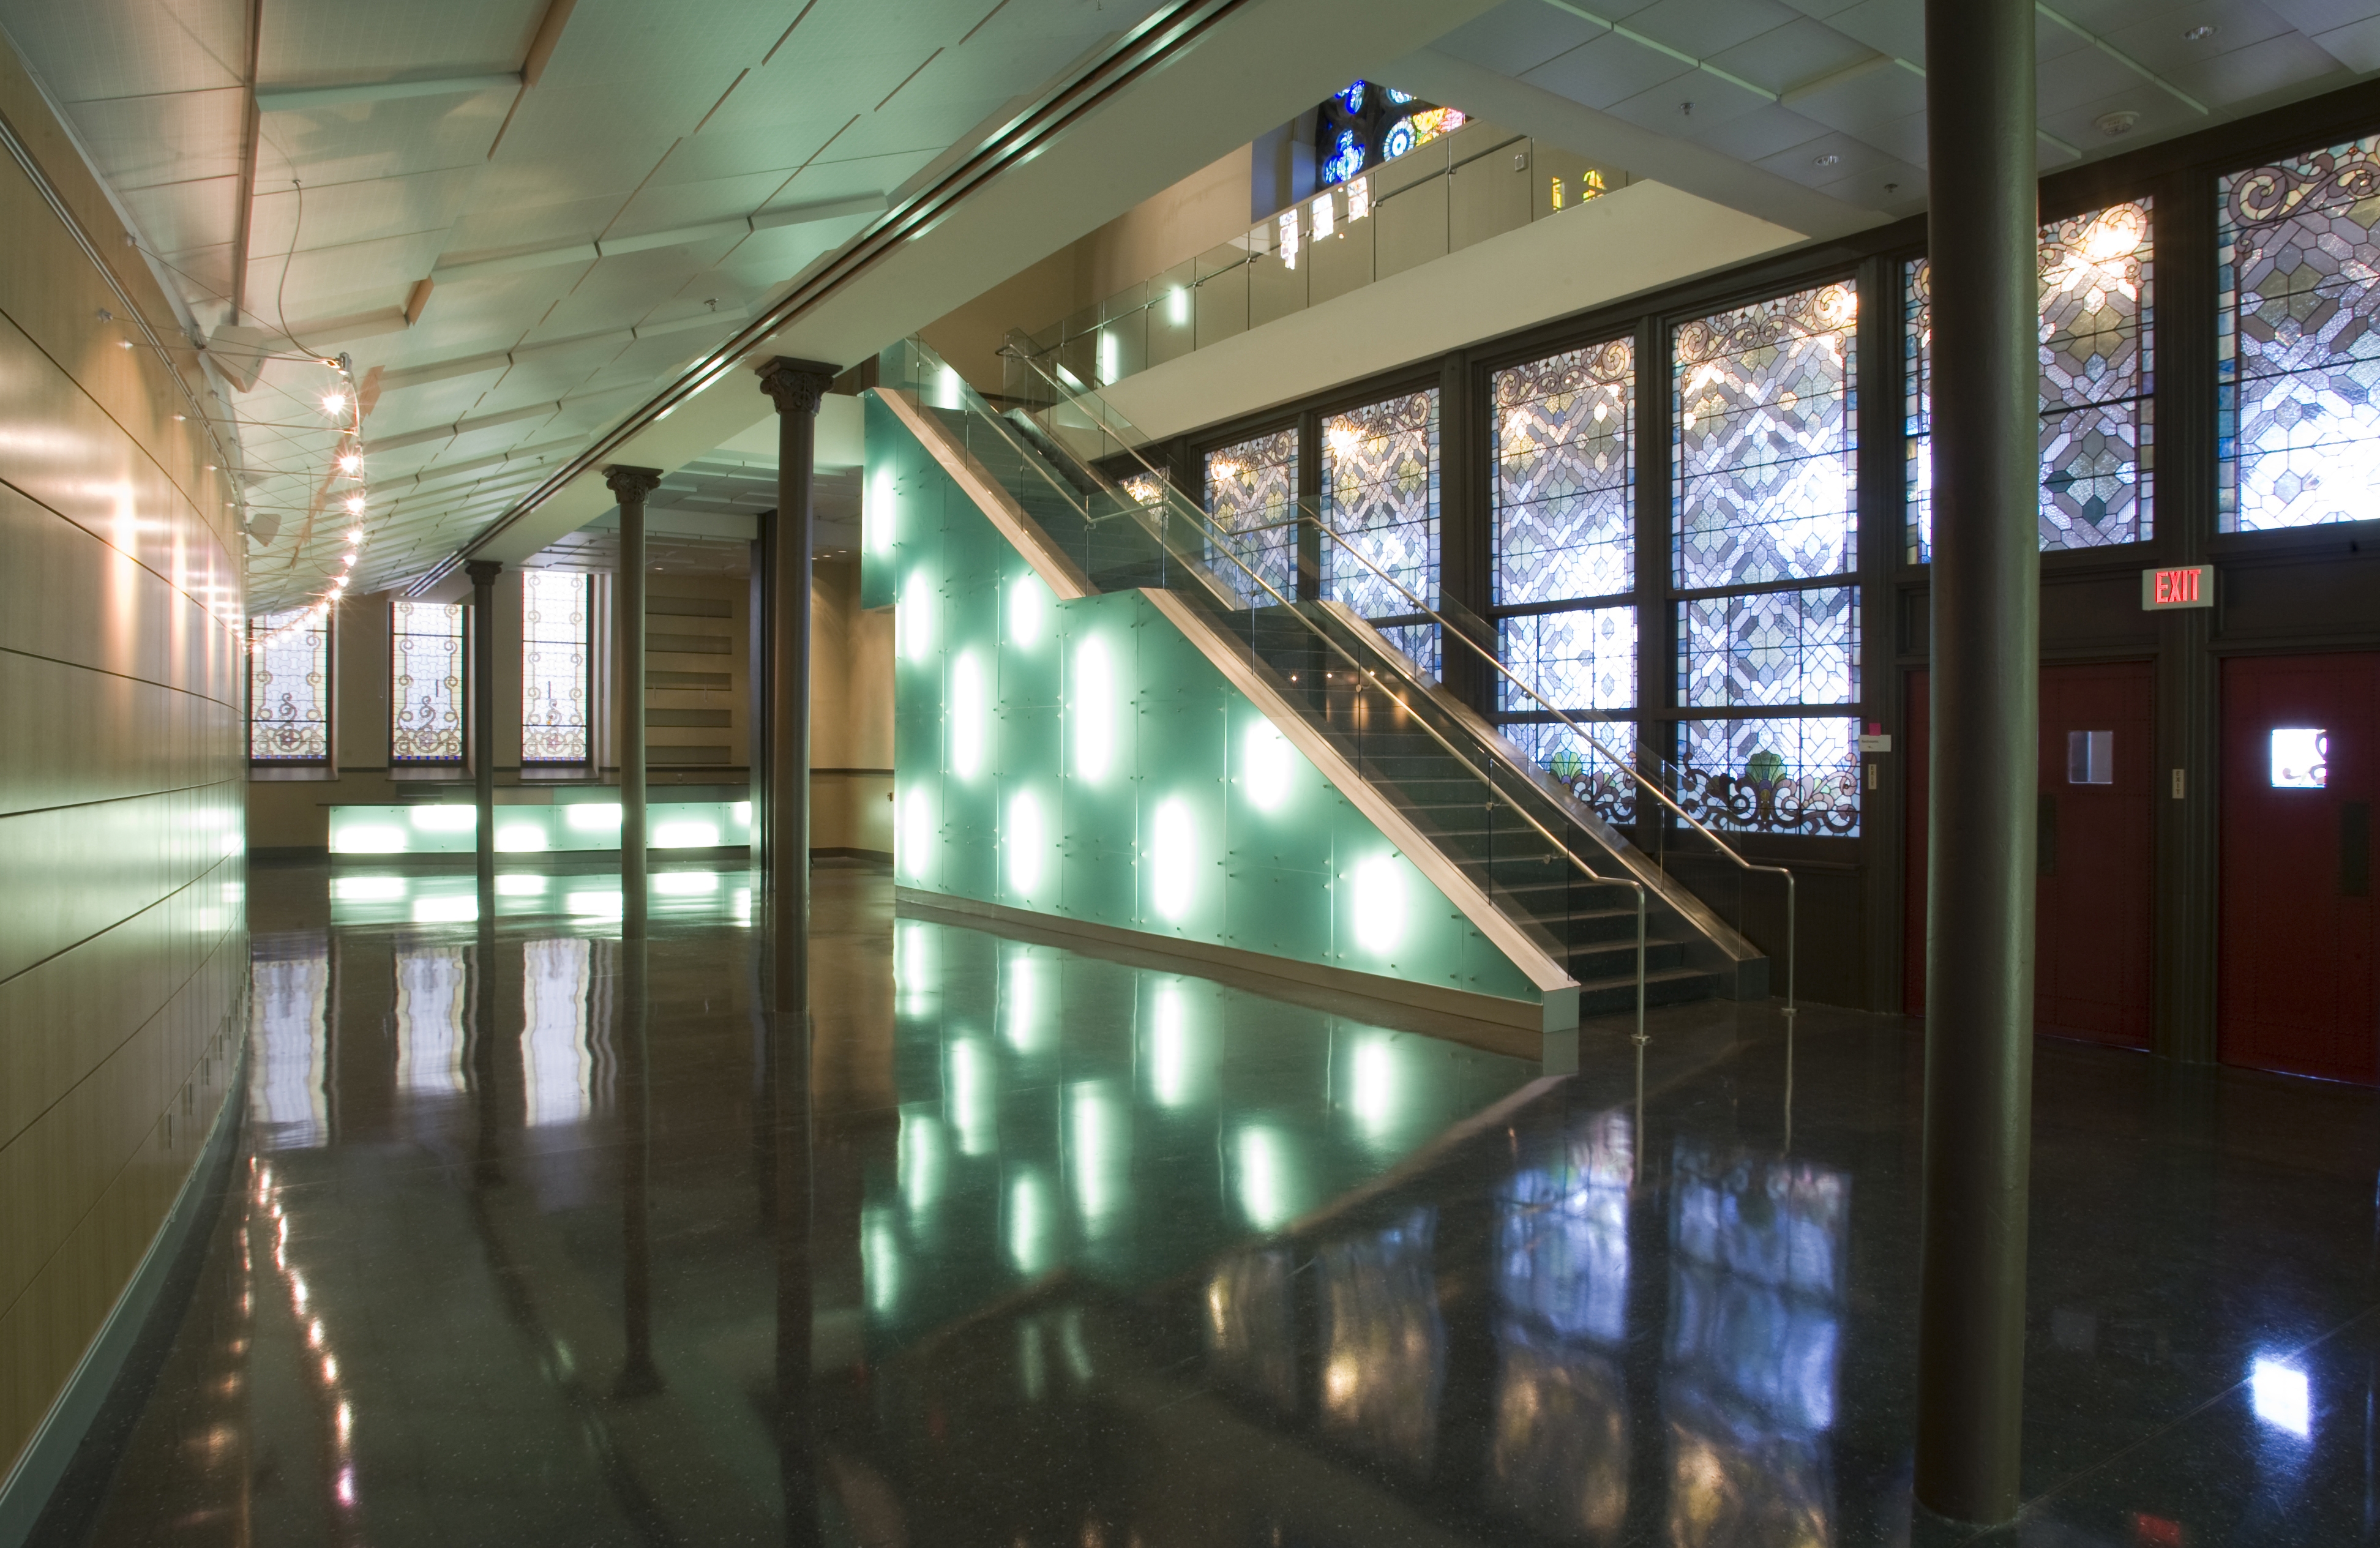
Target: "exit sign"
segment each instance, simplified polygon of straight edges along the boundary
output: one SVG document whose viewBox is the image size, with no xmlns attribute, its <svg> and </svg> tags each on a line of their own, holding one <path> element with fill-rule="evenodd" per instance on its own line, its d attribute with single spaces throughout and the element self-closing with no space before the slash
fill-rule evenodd
<svg viewBox="0 0 2380 1548">
<path fill-rule="evenodd" d="M 2159 611 L 2213 607 L 2213 565 L 2202 564 L 2197 566 L 2150 568 L 2142 570 L 2142 605 L 2144 611 Z"/>
</svg>

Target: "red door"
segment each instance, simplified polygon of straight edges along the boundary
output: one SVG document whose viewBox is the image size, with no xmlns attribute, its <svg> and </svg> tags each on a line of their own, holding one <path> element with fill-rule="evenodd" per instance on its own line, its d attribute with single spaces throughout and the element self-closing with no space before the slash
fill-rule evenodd
<svg viewBox="0 0 2380 1548">
<path fill-rule="evenodd" d="M 2043 668 L 2041 675 L 2034 1023 L 2037 1033 L 2144 1049 L 2151 1045 L 2154 750 L 2152 743 L 2152 667 L 2146 661 Z M 1929 708 L 1929 678 L 1920 671 L 1911 677 L 1906 753 L 1908 874 L 1903 1004 L 1912 1014 L 1924 1011 Z"/>
<path fill-rule="evenodd" d="M 2233 659 L 2224 663 L 2217 1007 L 2219 1056 L 2225 1062 L 2370 1084 L 2380 1081 L 2380 996 L 2375 996 L 2375 912 L 2372 896 L 2372 805 L 2380 777 L 2380 653 Z"/>
</svg>

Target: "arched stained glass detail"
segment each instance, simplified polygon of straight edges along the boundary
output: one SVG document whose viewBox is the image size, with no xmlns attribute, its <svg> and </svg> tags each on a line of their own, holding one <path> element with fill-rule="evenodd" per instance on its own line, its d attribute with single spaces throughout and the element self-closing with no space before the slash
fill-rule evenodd
<svg viewBox="0 0 2380 1548">
<path fill-rule="evenodd" d="M 1363 141 L 1356 130 L 1347 129 L 1340 132 L 1322 163 L 1320 181 L 1327 185 L 1346 181 L 1362 171 L 1366 163 L 1366 151 Z"/>
<path fill-rule="evenodd" d="M 1407 93 L 1359 80 L 1323 101 L 1317 112 L 1314 134 L 1318 184 L 1329 186 L 1348 181 L 1377 163 L 1393 159 L 1462 127 L 1468 119 L 1460 110 L 1435 106 Z"/>
<path fill-rule="evenodd" d="M 1859 699 L 1860 594 L 1853 585 L 1794 585 L 1845 574 L 1857 569 L 1856 290 L 1848 283 L 1817 287 L 1682 325 L 1673 334 L 1673 584 L 1687 596 L 1675 603 L 1678 705 L 1687 715 L 1671 784 L 1682 804 L 1715 828 L 1849 837 L 1860 832 L 1860 792 L 1855 720 L 1822 713 L 1822 707 L 1855 707 Z"/>
<path fill-rule="evenodd" d="M 327 763 L 330 699 L 329 626 L 326 614 L 319 606 L 257 616 L 249 620 L 249 712 L 251 761 L 262 763 Z"/>
<path fill-rule="evenodd" d="M 584 574 L 543 569 L 523 571 L 523 654 L 522 759 L 524 763 L 586 763 L 589 745 L 590 577 Z"/>
<path fill-rule="evenodd" d="M 2044 552 L 2147 540 L 2153 535 L 2154 393 L 2154 244 L 2151 202 L 2143 200 L 2114 205 L 2043 226 L 2039 251 L 2042 480 L 2039 540 Z M 1923 259 L 1906 266 L 1904 341 L 1909 557 L 1912 562 L 1930 562 L 1932 534 L 1930 442 L 1930 269 Z"/>
<path fill-rule="evenodd" d="M 1634 342 L 1623 338 L 1498 370 L 1491 381 L 1494 447 L 1491 597 L 1501 662 L 1518 678 L 1572 720 L 1596 720 L 1587 732 L 1611 756 L 1604 756 L 1513 682 L 1500 681 L 1499 707 L 1506 734 L 1609 821 L 1634 820 L 1634 787 L 1621 767 L 1633 759 L 1635 727 L 1626 719 L 1638 706 L 1638 632 L 1634 576 Z"/>
<path fill-rule="evenodd" d="M 399 601 L 393 605 L 392 654 L 392 762 L 460 764 L 464 759 L 463 605 Z"/>
<path fill-rule="evenodd" d="M 1205 505 L 1212 523 L 1208 546 L 1209 569 L 1248 606 L 1264 606 L 1295 599 L 1295 503 L 1298 477 L 1298 433 L 1294 427 L 1210 451 L 1205 458 Z"/>
<path fill-rule="evenodd" d="M 1335 98 L 1344 112 L 1350 115 L 1358 115 L 1364 111 L 1367 91 L 1367 82 L 1357 80 L 1335 94 Z"/>
<path fill-rule="evenodd" d="M 2223 531 L 2252 532 L 2372 518 L 2380 491 L 2380 135 L 2223 176 L 2218 187 L 2218 522 Z"/>
<path fill-rule="evenodd" d="M 1433 388 L 1331 416 L 1323 422 L 1321 517 L 1337 540 L 1327 542 L 1322 555 L 1323 596 L 1379 624 L 1385 636 L 1431 677 L 1439 671 L 1438 627 L 1422 620 L 1415 600 L 1427 609 L 1437 605 L 1440 568 L 1439 394 Z"/>
</svg>

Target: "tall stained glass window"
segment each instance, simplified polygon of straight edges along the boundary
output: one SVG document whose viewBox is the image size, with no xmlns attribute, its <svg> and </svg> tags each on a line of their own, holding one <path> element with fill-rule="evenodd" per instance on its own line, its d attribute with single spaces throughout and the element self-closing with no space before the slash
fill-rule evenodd
<svg viewBox="0 0 2380 1548">
<path fill-rule="evenodd" d="M 1682 804 L 1716 828 L 1850 837 L 1858 833 L 1859 588 L 1838 580 L 1857 568 L 1855 291 L 1847 282 L 1811 289 L 1683 324 L 1673 335 L 1673 584 L 1676 593 L 1678 700 L 1685 722 L 1674 782 Z"/>
<path fill-rule="evenodd" d="M 1208 543 L 1209 568 L 1249 606 L 1263 606 L 1295 599 L 1295 503 L 1298 480 L 1298 433 L 1293 427 L 1209 452 L 1205 458 L 1205 499 L 1212 527 Z"/>
<path fill-rule="evenodd" d="M 1433 388 L 1332 416 L 1323 421 L 1321 517 L 1331 535 L 1321 554 L 1323 596 L 1379 624 L 1383 635 L 1427 674 L 1440 672 L 1439 633 L 1415 606 L 1437 607 L 1440 572 L 1439 394 Z"/>
<path fill-rule="evenodd" d="M 2380 136 L 2224 176 L 2218 188 L 2218 517 L 2221 530 L 2252 533 L 2380 516 L 2380 340 L 2374 328 L 2380 295 Z"/>
<path fill-rule="evenodd" d="M 310 607 L 251 617 L 249 629 L 250 756 L 252 761 L 292 764 L 327 762 L 330 694 L 328 620 L 322 608 Z"/>
<path fill-rule="evenodd" d="M 1500 707 L 1507 734 L 1609 821 L 1633 820 L 1635 786 L 1624 768 L 1634 759 L 1638 631 L 1634 602 L 1634 353 L 1633 340 L 1621 339 L 1499 370 L 1492 381 L 1494 451 L 1491 604 L 1502 662 L 1546 702 L 1500 679 Z M 1548 711 L 1546 704 L 1586 728 L 1594 746 Z"/>
<path fill-rule="evenodd" d="M 459 764 L 464 759 L 464 607 L 460 605 L 398 601 L 393 605 L 392 654 L 392 762 Z"/>
<path fill-rule="evenodd" d="M 585 574 L 542 569 L 524 570 L 522 756 L 523 763 L 583 763 L 588 760 L 589 731 L 589 577 Z"/>
<path fill-rule="evenodd" d="M 2153 534 L 2154 248 L 2150 200 L 2111 206 L 2042 227 L 2040 242 L 2041 549 L 2055 551 L 2147 540 Z M 1930 272 L 1922 259 L 1906 268 L 1904 342 L 1909 556 L 1912 562 L 1930 562 L 1932 537 L 1930 441 Z"/>
</svg>

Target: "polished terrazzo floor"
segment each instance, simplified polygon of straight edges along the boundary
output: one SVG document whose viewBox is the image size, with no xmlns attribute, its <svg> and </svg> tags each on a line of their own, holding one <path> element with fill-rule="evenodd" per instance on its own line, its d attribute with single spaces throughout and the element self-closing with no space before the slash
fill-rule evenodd
<svg viewBox="0 0 2380 1548">
<path fill-rule="evenodd" d="M 1770 1007 L 1702 1006 L 1655 1014 L 1642 1066 L 1623 1033 L 1589 1030 L 1574 1077 L 1429 1034 L 1431 1022 L 1251 990 L 922 918 L 898 918 L 880 872 L 820 870 L 813 1041 L 757 1014 L 749 876 L 680 867 L 658 877 L 640 1025 L 614 876 L 510 867 L 484 909 L 467 877 L 310 867 L 254 871 L 255 1009 L 249 1126 L 189 1306 L 152 1390 L 127 1396 L 121 1448 L 94 1453 L 47 1523 L 50 1542 L 105 1544 L 832 1544 L 1148 1548 L 1492 1543 L 1854 1544 L 1962 1540 L 1911 1515 L 1909 1450 L 1920 1045 L 1910 1022 L 1806 1010 L 1791 1055 Z M 2038 1061 L 2024 1521 L 1992 1539 L 2034 1544 L 2337 1543 L 2380 1536 L 2379 1101 L 2361 1091 L 2044 1043 Z"/>
</svg>

